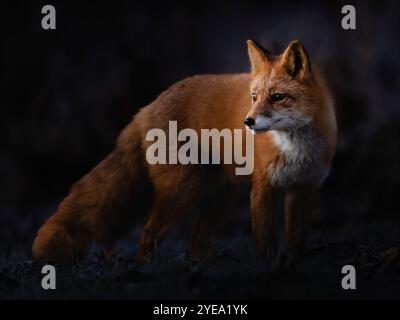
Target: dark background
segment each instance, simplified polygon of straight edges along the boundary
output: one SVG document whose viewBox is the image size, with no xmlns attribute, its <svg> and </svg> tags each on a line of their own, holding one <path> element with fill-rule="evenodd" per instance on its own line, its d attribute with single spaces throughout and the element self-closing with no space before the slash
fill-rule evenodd
<svg viewBox="0 0 400 320">
<path fill-rule="evenodd" d="M 400 297 L 400 228 L 398 202 L 400 124 L 400 47 L 398 38 L 400 29 L 400 2 L 394 1 L 281 1 L 154 2 L 150 1 L 6 1 L 1 4 L 1 27 L 0 189 L 0 295 L 8 298 L 59 297 L 195 298 L 200 297 L 265 298 Z M 175 82 L 192 74 L 245 72 L 249 69 L 245 40 L 254 39 L 275 53 L 280 53 L 291 40 L 298 39 L 303 42 L 311 58 L 326 75 L 335 98 L 339 131 L 339 141 L 332 171 L 317 199 L 307 249 L 295 270 L 273 270 L 255 258 L 250 233 L 248 208 L 235 211 L 225 233 L 216 241 L 216 256 L 199 265 L 189 261 L 182 239 L 170 239 L 152 264 L 143 268 L 136 266 L 133 254 L 136 240 L 121 246 L 121 253 L 112 261 L 105 261 L 100 251 L 95 251 L 74 271 L 66 267 L 57 294 L 40 291 L 40 266 L 31 261 L 30 246 L 38 227 L 53 211 L 72 185 L 112 150 L 116 136 L 138 110 Z M 359 289 L 351 294 L 340 289 L 341 266 L 353 263 L 360 271 Z M 57 29 L 46 31 L 41 28 L 41 7 L 46 4 L 55 5 L 57 12 Z M 357 30 L 342 30 L 341 25 L 341 7 L 352 3 L 357 9 Z"/>
</svg>

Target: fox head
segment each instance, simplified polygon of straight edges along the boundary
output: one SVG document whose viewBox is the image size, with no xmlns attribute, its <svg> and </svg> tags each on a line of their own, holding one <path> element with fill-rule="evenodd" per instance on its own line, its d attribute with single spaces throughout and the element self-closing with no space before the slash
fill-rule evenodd
<svg viewBox="0 0 400 320">
<path fill-rule="evenodd" d="M 305 49 L 301 43 L 297 41 L 291 42 L 281 56 L 274 56 L 252 40 L 247 40 L 248 52 L 251 64 L 251 70 L 252 78 L 250 86 L 250 91 L 251 107 L 244 121 L 245 126 L 255 134 L 271 130 L 281 130 L 288 131 L 308 125 L 312 121 L 314 114 L 318 108 L 318 99 L 316 96 L 316 80 L 313 74 L 310 61 Z"/>
</svg>

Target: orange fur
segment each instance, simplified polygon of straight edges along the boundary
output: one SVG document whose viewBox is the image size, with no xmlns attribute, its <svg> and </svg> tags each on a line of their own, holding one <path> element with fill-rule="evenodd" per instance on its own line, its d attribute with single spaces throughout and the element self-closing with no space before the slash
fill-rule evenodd
<svg viewBox="0 0 400 320">
<path fill-rule="evenodd" d="M 308 58 L 302 45 L 297 42 L 292 42 L 282 56 L 274 57 L 253 42 L 249 40 L 248 45 L 252 69 L 252 74 L 209 75 L 195 76 L 178 82 L 164 92 L 153 102 L 142 109 L 120 135 L 115 149 L 109 156 L 73 187 L 69 196 L 63 200 L 57 211 L 40 229 L 33 245 L 33 254 L 36 259 L 66 260 L 70 257 L 82 255 L 91 241 L 102 241 L 119 236 L 120 231 L 134 222 L 138 214 L 123 210 L 124 203 L 128 200 L 138 201 L 144 189 L 150 186 L 154 189 L 155 199 L 141 236 L 139 255 L 143 260 L 148 259 L 157 243 L 173 225 L 182 219 L 191 207 L 211 192 L 210 188 L 241 180 L 234 174 L 233 165 L 210 165 L 148 164 L 144 156 L 145 150 L 152 143 L 145 140 L 147 131 L 155 127 L 168 132 L 168 120 L 177 120 L 178 129 L 191 128 L 199 132 L 201 128 L 236 129 L 246 130 L 242 122 L 246 117 L 260 115 L 268 116 L 274 105 L 269 99 L 271 90 L 281 90 L 296 97 L 296 109 L 311 119 L 311 125 L 316 135 L 323 143 L 322 162 L 329 169 L 336 145 L 336 125 L 334 112 L 329 93 L 317 71 L 308 64 Z M 312 194 L 319 185 L 311 183 L 296 183 L 285 186 L 277 186 L 272 183 L 271 170 L 278 170 L 288 165 L 288 161 L 277 145 L 271 131 L 255 135 L 255 168 L 248 180 L 252 181 L 251 201 L 252 225 L 257 246 L 262 253 L 275 249 L 279 202 L 285 198 L 286 238 L 288 249 L 293 250 L 299 246 L 304 233 L 305 219 L 309 211 Z M 209 252 L 209 240 L 213 226 L 222 206 L 214 199 L 215 204 L 202 213 L 196 226 L 191 243 L 192 250 L 196 255 L 203 256 Z M 257 90 L 259 102 L 251 103 L 250 92 Z M 289 102 L 282 101 L 279 106 L 284 109 Z M 213 193 L 218 195 L 220 190 L 212 188 Z"/>
</svg>

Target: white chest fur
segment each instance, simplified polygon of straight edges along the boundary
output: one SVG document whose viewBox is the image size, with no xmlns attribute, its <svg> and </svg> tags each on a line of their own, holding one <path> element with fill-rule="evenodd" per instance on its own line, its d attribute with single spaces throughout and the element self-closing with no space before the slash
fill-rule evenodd
<svg viewBox="0 0 400 320">
<path fill-rule="evenodd" d="M 309 185 L 315 187 L 320 186 L 328 174 L 328 169 L 324 164 L 322 158 L 324 148 L 324 144 L 322 140 L 311 127 L 297 129 L 289 132 L 285 131 L 270 131 L 274 144 L 279 148 L 282 161 L 270 168 L 271 182 L 274 185 L 285 188 L 296 186 Z"/>
</svg>

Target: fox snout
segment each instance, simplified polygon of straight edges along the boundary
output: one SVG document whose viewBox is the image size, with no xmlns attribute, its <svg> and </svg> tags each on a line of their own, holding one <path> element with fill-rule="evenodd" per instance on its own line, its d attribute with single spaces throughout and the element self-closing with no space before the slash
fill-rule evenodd
<svg viewBox="0 0 400 320">
<path fill-rule="evenodd" d="M 246 126 L 253 134 L 257 134 L 272 130 L 292 130 L 308 125 L 312 119 L 308 116 L 298 111 L 290 110 L 283 110 L 279 111 L 272 111 L 271 116 L 259 115 L 247 116 L 244 122 Z"/>
<path fill-rule="evenodd" d="M 272 123 L 272 112 L 271 108 L 264 105 L 258 105 L 252 107 L 247 114 L 244 123 L 247 129 L 251 130 L 253 134 L 255 134 L 270 130 Z"/>
<path fill-rule="evenodd" d="M 273 121 L 270 117 L 259 115 L 258 116 L 248 117 L 244 120 L 244 124 L 246 125 L 247 129 L 251 130 L 253 134 L 255 134 L 267 131 L 271 129 L 271 124 L 272 126 Z"/>
<path fill-rule="evenodd" d="M 244 120 L 244 124 L 250 128 L 253 126 L 254 126 L 255 122 L 256 121 L 252 118 L 247 118 Z"/>
</svg>

